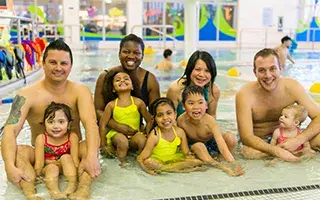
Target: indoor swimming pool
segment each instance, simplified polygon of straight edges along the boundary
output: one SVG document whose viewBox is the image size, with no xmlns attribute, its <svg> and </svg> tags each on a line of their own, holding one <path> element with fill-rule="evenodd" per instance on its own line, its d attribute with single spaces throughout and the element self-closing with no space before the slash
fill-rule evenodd
<svg viewBox="0 0 320 200">
<path fill-rule="evenodd" d="M 163 174 L 156 176 L 152 176 L 142 171 L 131 155 L 128 159 L 128 164 L 125 169 L 120 168 L 118 159 L 100 158 L 103 172 L 93 183 L 90 192 L 90 199 L 129 200 L 174 199 L 215 199 L 219 198 L 228 199 L 255 199 L 318 199 L 320 195 L 319 185 L 320 181 L 319 154 L 314 158 L 298 164 L 279 162 L 273 167 L 265 167 L 265 162 L 261 160 L 243 160 L 240 155 L 236 154 L 236 158 L 245 170 L 245 175 L 238 177 L 230 177 L 218 170 L 213 168 L 203 172 L 196 172 L 185 174 Z M 235 91 L 245 82 L 229 78 L 225 75 L 230 68 L 236 66 L 250 80 L 255 80 L 252 71 L 251 60 L 247 60 L 245 64 L 237 62 L 238 51 L 214 51 L 210 52 L 217 61 L 218 76 L 215 80 L 221 89 L 221 95 L 218 106 L 217 119 L 221 129 L 237 133 L 237 128 L 235 110 Z M 83 82 L 94 92 L 96 80 L 102 70 L 118 65 L 118 51 L 100 51 L 98 52 L 75 52 L 73 69 L 70 75 L 71 80 Z M 296 64 L 292 65 L 283 76 L 293 77 L 301 82 L 307 90 L 314 82 L 319 81 L 320 73 L 320 62 L 315 62 L 319 57 L 319 53 L 298 52 L 293 55 Z M 164 94 L 170 83 L 181 76 L 184 70 L 183 68 L 177 68 L 171 71 L 158 71 L 153 68 L 162 58 L 161 52 L 154 55 L 145 55 L 142 66 L 154 73 L 159 80 L 162 94 Z M 12 184 L 7 182 L 2 157 L 0 163 L 0 199 L 24 199 L 23 193 Z M 18 138 L 18 144 L 30 144 L 30 138 L 29 127 L 26 123 Z M 9 112 L 10 104 L 0 105 L 0 125 L 4 124 Z M 50 198 L 44 183 L 38 183 L 37 188 L 39 194 L 47 199 Z M 183 57 L 183 52 L 176 52 L 174 60 L 177 64 Z M 250 52 L 243 57 L 249 57 L 254 53 Z M 5 97 L 14 97 L 13 92 Z M 303 126 L 311 121 L 307 120 Z M 299 186 L 306 186 L 305 188 Z"/>
</svg>

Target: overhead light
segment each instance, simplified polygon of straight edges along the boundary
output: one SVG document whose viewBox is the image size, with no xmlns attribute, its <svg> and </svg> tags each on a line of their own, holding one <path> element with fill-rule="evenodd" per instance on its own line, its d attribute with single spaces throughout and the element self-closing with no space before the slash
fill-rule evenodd
<svg viewBox="0 0 320 200">
<path fill-rule="evenodd" d="M 112 3 L 112 0 L 104 0 L 106 4 L 107 3 Z"/>
</svg>

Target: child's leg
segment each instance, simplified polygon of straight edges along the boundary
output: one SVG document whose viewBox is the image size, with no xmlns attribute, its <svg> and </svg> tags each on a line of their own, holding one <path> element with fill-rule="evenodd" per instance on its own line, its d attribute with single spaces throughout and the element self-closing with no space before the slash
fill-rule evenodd
<svg viewBox="0 0 320 200">
<path fill-rule="evenodd" d="M 205 145 L 201 142 L 196 142 L 198 143 L 194 143 L 191 147 L 191 151 L 201 160 L 205 162 L 208 162 L 212 160 L 212 158 L 209 153 Z"/>
<path fill-rule="evenodd" d="M 36 175 L 32 165 L 33 165 L 34 161 L 34 149 L 30 146 L 22 145 L 18 145 L 17 148 L 16 166 L 20 169 L 28 176 L 31 181 L 29 182 L 26 181 L 22 179 L 20 183 L 22 189 L 25 195 L 28 200 L 35 199 L 43 199 L 34 195 L 36 194 L 35 181 Z"/>
<path fill-rule="evenodd" d="M 44 171 L 46 185 L 52 198 L 55 199 L 67 199 L 67 196 L 64 194 L 60 192 L 58 184 L 59 172 L 59 167 L 55 164 L 49 164 L 44 168 L 43 172 Z"/>
<path fill-rule="evenodd" d="M 235 134 L 231 132 L 227 132 L 222 135 L 227 145 L 230 152 L 233 152 L 236 147 L 238 143 L 237 139 Z"/>
<path fill-rule="evenodd" d="M 198 143 L 193 144 L 191 148 L 191 151 L 195 153 L 198 158 L 208 164 L 219 169 L 220 169 L 228 174 L 228 175 L 233 176 L 237 176 L 243 174 L 243 172 L 240 167 L 236 165 L 232 165 L 230 162 L 227 166 L 227 164 L 223 164 L 213 159 L 210 155 L 205 145 L 201 142 L 196 142 Z"/>
<path fill-rule="evenodd" d="M 116 146 L 116 151 L 118 158 L 119 159 L 121 163 L 120 165 L 121 167 L 125 167 L 125 159 L 127 155 L 127 152 L 129 147 L 129 143 L 127 138 L 122 134 L 121 133 L 117 133 L 112 139 L 112 143 Z"/>
<path fill-rule="evenodd" d="M 249 159 L 264 159 L 270 156 L 270 155 L 267 154 L 258 150 L 252 148 L 247 146 L 243 146 L 240 151 L 241 154 L 244 158 Z"/>
<path fill-rule="evenodd" d="M 184 173 L 196 171 L 203 171 L 207 169 L 207 167 L 200 167 L 203 163 L 204 162 L 198 159 L 185 159 L 187 160 L 183 160 L 176 162 L 170 163 L 165 165 L 164 164 L 160 171 L 169 172 Z"/>
<path fill-rule="evenodd" d="M 90 185 L 92 181 L 92 179 L 89 174 L 85 171 L 79 176 L 79 183 L 76 192 L 68 196 L 69 199 L 73 199 L 78 200 L 78 199 L 85 200 L 89 198 L 89 193 Z M 81 161 L 87 157 L 87 146 L 85 141 L 84 141 L 79 144 L 79 157 Z M 80 164 L 81 166 L 81 162 L 80 161 Z"/>
<path fill-rule="evenodd" d="M 74 192 L 76 188 L 77 179 L 76 168 L 73 162 L 73 160 L 70 154 L 64 154 L 60 159 L 61 164 L 64 176 L 65 176 L 68 181 L 67 187 L 66 188 L 64 192 L 67 196 L 68 195 Z"/>
<path fill-rule="evenodd" d="M 144 134 L 141 132 L 137 132 L 131 139 L 130 144 L 130 148 L 137 149 L 138 149 L 139 153 L 142 151 L 145 146 L 146 142 L 146 138 Z"/>
</svg>

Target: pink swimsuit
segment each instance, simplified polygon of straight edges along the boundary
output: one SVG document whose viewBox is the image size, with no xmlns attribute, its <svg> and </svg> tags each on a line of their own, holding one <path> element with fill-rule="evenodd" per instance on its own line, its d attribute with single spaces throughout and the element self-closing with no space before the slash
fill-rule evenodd
<svg viewBox="0 0 320 200">
<path fill-rule="evenodd" d="M 278 129 L 280 130 L 280 134 L 278 139 L 277 141 L 277 145 L 282 143 L 288 139 L 288 138 L 283 135 L 283 128 Z M 301 150 L 303 148 L 303 144 L 301 145 L 297 148 L 297 151 Z M 297 129 L 297 133 L 298 135 L 302 132 L 301 131 L 298 127 Z"/>
<path fill-rule="evenodd" d="M 47 141 L 47 136 L 45 133 L 44 136 L 45 136 L 44 151 L 45 160 L 56 160 L 60 159 L 61 156 L 65 154 L 70 154 L 70 149 L 71 145 L 70 138 L 70 132 L 68 135 L 68 140 L 64 143 L 58 146 L 50 144 Z"/>
</svg>

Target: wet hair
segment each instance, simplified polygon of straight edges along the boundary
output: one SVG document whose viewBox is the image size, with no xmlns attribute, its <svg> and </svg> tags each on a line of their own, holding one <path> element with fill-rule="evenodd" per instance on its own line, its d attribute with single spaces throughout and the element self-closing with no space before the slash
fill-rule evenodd
<svg viewBox="0 0 320 200">
<path fill-rule="evenodd" d="M 72 66 L 73 62 L 73 57 L 72 52 L 69 46 L 63 41 L 59 39 L 58 39 L 54 41 L 49 44 L 46 48 L 43 55 L 43 61 L 44 63 L 48 55 L 48 51 L 51 50 L 55 50 L 68 52 L 70 56 L 71 64 Z"/>
<path fill-rule="evenodd" d="M 44 125 L 46 120 L 51 120 L 55 118 L 55 112 L 61 110 L 63 111 L 67 118 L 69 124 L 73 119 L 72 120 L 71 109 L 68 105 L 61 103 L 57 103 L 53 101 L 52 101 L 50 105 L 45 109 L 43 120 L 40 124 Z"/>
<path fill-rule="evenodd" d="M 276 56 L 276 58 L 278 62 L 278 66 L 280 67 L 279 55 L 278 55 L 274 49 L 269 48 L 265 48 L 261 50 L 255 54 L 253 63 L 254 67 L 255 70 L 256 68 L 256 66 L 255 61 L 260 57 L 265 58 L 271 55 L 273 55 L 275 58 Z"/>
<path fill-rule="evenodd" d="M 165 49 L 163 53 L 164 58 L 168 58 L 167 57 L 172 55 L 173 51 L 172 53 L 172 50 L 168 49 Z"/>
<path fill-rule="evenodd" d="M 151 115 L 152 115 L 154 119 L 155 118 L 158 106 L 161 105 L 167 104 L 171 107 L 172 107 L 173 110 L 176 111 L 174 104 L 171 99 L 163 97 L 160 98 L 159 98 L 155 100 L 150 104 L 149 111 Z M 155 119 L 153 122 L 152 129 L 151 127 L 150 132 L 157 126 L 157 123 Z"/>
<path fill-rule="evenodd" d="M 298 120 L 300 123 L 300 124 L 305 121 L 308 115 L 308 111 L 307 110 L 304 106 L 296 104 L 292 104 L 294 105 L 290 105 L 284 108 L 285 109 L 289 110 L 293 110 L 294 112 L 294 120 Z"/>
<path fill-rule="evenodd" d="M 139 98 L 140 98 L 140 88 L 138 83 L 138 79 L 131 76 L 127 72 L 122 69 L 115 69 L 108 71 L 104 78 L 104 82 L 102 90 L 102 94 L 107 105 L 110 101 L 111 101 L 116 99 L 118 96 L 114 89 L 113 81 L 115 76 L 120 72 L 125 73 L 129 75 L 133 86 L 133 90 L 131 92 L 131 96 L 133 96 Z"/>
<path fill-rule="evenodd" d="M 283 43 L 289 40 L 292 41 L 292 39 L 288 36 L 286 36 L 281 39 L 281 43 Z"/>
<path fill-rule="evenodd" d="M 182 101 L 183 105 L 185 103 L 187 99 L 190 94 L 196 94 L 200 95 L 204 97 L 205 89 L 202 87 L 194 85 L 186 87 L 182 93 Z"/>
<path fill-rule="evenodd" d="M 126 36 L 120 41 L 120 45 L 119 54 L 120 54 L 123 47 L 125 43 L 130 42 L 134 42 L 140 45 L 142 52 L 142 56 L 144 55 L 144 51 L 145 47 L 143 40 L 139 37 L 134 34 L 130 34 Z"/>
<path fill-rule="evenodd" d="M 184 73 L 180 79 L 178 80 L 185 78 L 185 80 L 182 84 L 186 86 L 189 86 L 191 83 L 191 77 L 190 77 L 192 72 L 195 67 L 197 60 L 201 59 L 202 60 L 205 62 L 208 69 L 211 75 L 211 79 L 210 83 L 212 88 L 214 82 L 217 75 L 217 71 L 215 62 L 213 58 L 209 53 L 205 51 L 201 51 L 197 50 L 191 55 L 189 59 Z"/>
</svg>

